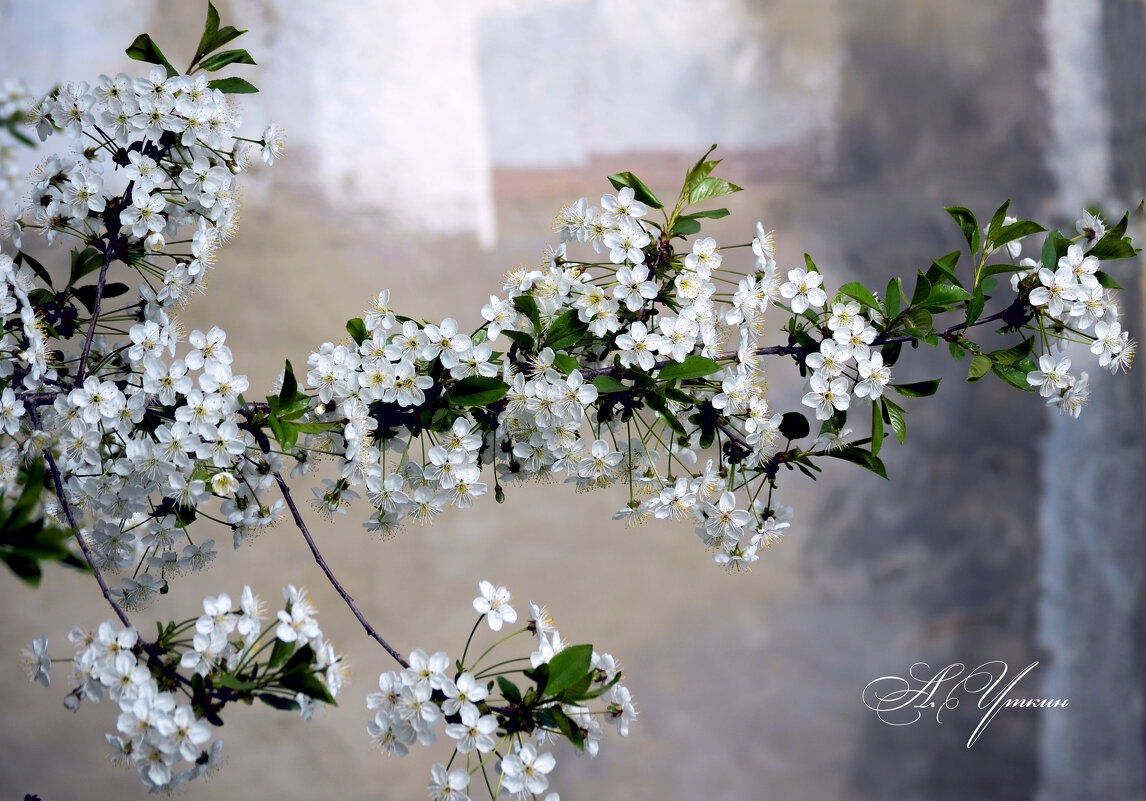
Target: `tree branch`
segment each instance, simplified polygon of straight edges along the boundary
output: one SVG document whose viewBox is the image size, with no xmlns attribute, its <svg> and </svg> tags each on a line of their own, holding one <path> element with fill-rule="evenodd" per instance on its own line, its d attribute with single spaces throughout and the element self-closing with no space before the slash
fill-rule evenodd
<svg viewBox="0 0 1146 801">
<path fill-rule="evenodd" d="M 56 494 L 68 522 L 90 568 L 91 568 L 104 597 L 114 610 L 117 616 L 125 627 L 131 628 L 132 625 L 126 613 L 114 599 L 100 569 L 96 566 L 92 552 L 82 536 L 69 501 L 67 499 L 60 472 L 51 452 L 50 446 L 45 446 L 42 451 L 56 490 Z M 37 429 L 41 427 L 38 411 L 34 405 L 29 405 L 28 412 Z"/>
<path fill-rule="evenodd" d="M 92 306 L 92 314 L 88 330 L 78 363 L 74 386 L 79 387 L 83 383 L 86 372 L 87 362 L 91 349 L 100 312 L 101 301 L 106 281 L 106 276 L 111 260 L 113 247 L 110 235 L 105 247 L 104 254 L 96 287 L 96 294 Z"/>
<path fill-rule="evenodd" d="M 404 668 L 408 668 L 409 664 L 390 644 L 386 642 L 362 614 L 354 600 L 331 571 L 302 518 L 291 494 L 289 487 L 279 472 L 274 472 L 275 479 L 292 514 L 295 524 L 305 539 L 317 563 L 333 586 L 365 629 L 366 633 L 376 641 Z"/>
</svg>

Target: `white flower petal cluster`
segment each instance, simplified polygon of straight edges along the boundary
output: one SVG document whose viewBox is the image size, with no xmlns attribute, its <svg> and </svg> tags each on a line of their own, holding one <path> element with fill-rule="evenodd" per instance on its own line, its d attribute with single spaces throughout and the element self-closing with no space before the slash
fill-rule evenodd
<svg viewBox="0 0 1146 801">
<path fill-rule="evenodd" d="M 109 570 L 139 567 L 112 592 L 127 609 L 145 605 L 177 572 L 200 569 L 214 558 L 213 539 L 192 542 L 185 529 L 194 510 L 214 499 L 219 517 L 231 525 L 235 545 L 274 522 L 281 515 L 282 501 L 264 502 L 260 497 L 272 484 L 279 457 L 263 455 L 246 426 L 240 396 L 249 386 L 245 376 L 234 373 L 224 330 L 192 331 L 187 352 L 179 353 L 183 335 L 174 313 L 202 287 L 222 242 L 235 232 L 239 200 L 234 176 L 243 171 L 242 143 L 232 138 L 242 120 L 224 94 L 207 86 L 206 75 L 169 77 L 161 66 L 144 78 L 102 76 L 96 84 L 69 83 L 35 105 L 31 117 L 42 140 L 61 131 L 74 152 L 45 158 L 34 176 L 27 203 L 5 220 L 4 235 L 19 249 L 25 232 L 36 229 L 50 242 L 77 248 L 102 278 L 110 261 L 130 261 L 141 278 L 136 323 L 128 323 L 124 344 L 102 335 L 61 354 L 47 334 L 64 341 L 77 334 L 65 308 L 54 311 L 31 299 L 41 277 L 29 266 L 0 253 L 0 319 L 7 333 L 0 340 L 0 375 L 10 383 L 0 396 L 0 430 L 11 439 L 0 445 L 0 487 L 10 486 L 17 453 L 28 455 L 47 445 L 53 449 L 65 491 L 80 522 L 98 565 Z M 21 396 L 39 393 L 34 419 Z M 185 254 L 165 249 L 166 241 L 188 241 Z"/>
<path fill-rule="evenodd" d="M 121 627 L 116 621 L 105 621 L 94 634 L 73 627 L 68 639 L 77 649 L 71 666 L 74 685 L 64 704 L 74 711 L 85 699 L 98 704 L 105 696 L 120 708 L 116 735 L 106 735 L 117 759 L 136 766 L 145 785 L 153 789 L 172 789 L 210 771 L 217 763 L 222 741 L 211 742 L 211 728 L 206 720 L 198 717 L 183 694 L 160 689 L 156 677 L 164 675 L 167 652 L 157 643 L 143 643 L 134 629 Z M 216 671 L 226 673 L 249 666 L 262 651 L 263 621 L 267 616 L 264 604 L 247 585 L 242 591 L 238 608 L 234 608 L 230 596 L 225 593 L 203 599 L 203 615 L 174 630 L 187 632 L 191 644 L 173 664 L 186 671 L 217 681 Z M 315 610 L 305 592 L 290 586 L 284 589 L 285 609 L 277 614 L 281 622 L 276 634 L 279 641 L 310 645 L 314 656 L 307 667 L 333 698 L 339 694 L 346 671 L 342 658 L 324 638 L 313 617 Z M 25 658 L 35 669 L 33 678 L 45 684 L 51 661 L 46 655 L 47 638 L 38 638 Z M 296 700 L 308 720 L 314 701 L 300 693 Z M 298 629 L 305 629 L 309 638 L 297 636 Z"/>
<path fill-rule="evenodd" d="M 757 225 L 754 272 L 739 280 L 729 306 L 718 305 L 714 275 L 724 263 L 715 238 L 698 238 L 683 259 L 668 272 L 652 258 L 654 229 L 646 220 L 649 209 L 626 187 L 601 199 L 601 210 L 584 199 L 561 210 L 555 226 L 563 241 L 548 249 L 542 269 L 518 268 L 505 277 L 502 296 L 492 295 L 480 311 L 486 324 L 473 335 L 462 333 L 452 317 L 438 324 L 396 319 L 387 290 L 380 294 L 361 317 L 367 336 L 357 344 L 326 343 L 308 359 L 307 386 L 318 395 L 308 420 L 339 425 L 336 431 L 306 437 L 304 447 L 338 454 L 341 478 L 318 494 L 317 506 L 327 513 L 341 510 L 362 484 L 375 510 L 366 527 L 390 533 L 408 519 L 430 524 L 450 505 L 465 508 L 490 489 L 482 470 L 492 466 L 495 485 L 562 474 L 580 489 L 602 487 L 624 477 L 647 499 L 619 515 L 634 523 L 653 518 L 705 517 L 687 481 L 669 481 L 658 464 L 666 455 L 686 465 L 696 462 L 695 443 L 674 442 L 665 449 L 649 447 L 642 432 L 625 433 L 618 420 L 594 420 L 599 391 L 590 378 L 610 367 L 611 353 L 570 366 L 567 353 L 544 346 L 532 356 L 517 348 L 521 336 L 544 344 L 554 326 L 567 325 L 571 315 L 593 335 L 610 344 L 621 365 L 654 374 L 666 363 L 682 363 L 690 356 L 718 357 L 729 324 L 738 327 L 737 365 L 724 371 L 722 392 L 691 391 L 717 409 L 742 416 L 748 466 L 757 467 L 776 452 L 780 416 L 769 411 L 757 355 L 766 309 L 782 298 L 772 235 Z M 460 381 L 500 378 L 509 387 L 495 421 L 460 410 L 447 433 L 428 437 L 420 410 Z M 567 246 L 577 241 L 591 245 L 610 259 L 592 264 L 574 261 Z M 842 348 L 865 352 L 875 329 L 860 327 Z M 884 374 L 874 368 L 868 384 L 877 386 Z M 763 525 L 769 516 L 752 513 L 755 525 Z"/>
<path fill-rule="evenodd" d="M 1121 326 L 1118 306 L 1111 291 L 1100 282 L 1098 257 L 1087 255 L 1082 244 L 1070 244 L 1065 255 L 1058 259 L 1055 271 L 1038 265 L 1032 260 L 1024 258 L 1022 265 L 1030 269 L 1017 272 L 1012 279 L 1012 287 L 1019 292 L 1022 284 L 1030 284 L 1027 302 L 1044 316 L 1050 324 L 1077 333 L 1093 330 L 1090 352 L 1098 357 L 1098 365 L 1114 372 L 1130 368 L 1138 345 Z M 1078 417 L 1089 398 L 1090 391 L 1087 372 L 1076 377 L 1070 373 L 1071 359 L 1048 352 L 1039 357 L 1038 369 L 1027 373 L 1027 383 L 1038 389 L 1049 405 L 1072 417 Z M 1103 236 L 1106 227 L 1098 217 L 1085 212 L 1076 224 L 1087 249 Z M 1061 346 L 1057 340 L 1052 343 L 1052 348 Z"/>
<path fill-rule="evenodd" d="M 160 689 L 148 666 L 146 655 L 138 652 L 139 637 L 134 629 L 121 627 L 114 621 L 105 621 L 93 635 L 75 627 L 68 638 L 78 648 L 72 665 L 72 677 L 77 685 L 65 702 L 71 708 L 77 708 L 83 698 L 96 703 L 106 697 L 120 709 L 116 734 L 106 735 L 116 758 L 136 767 L 144 783 L 154 790 L 171 789 L 205 774 L 217 764 L 222 740 L 211 741 L 211 727 L 195 714 L 183 695 Z"/>
<path fill-rule="evenodd" d="M 831 336 L 822 340 L 818 351 L 805 356 L 805 363 L 812 371 L 802 403 L 814 409 L 818 420 L 829 420 L 838 411 L 845 411 L 850 407 L 851 397 L 868 398 L 873 402 L 880 398 L 890 379 L 890 369 L 884 365 L 882 354 L 870 347 L 877 335 L 876 329 L 862 312 L 860 303 L 844 298 L 832 303 L 827 323 Z"/>
<path fill-rule="evenodd" d="M 500 787 L 511 796 L 525 798 L 546 790 L 556 759 L 541 747 L 560 734 L 554 730 L 538 729 L 533 737 L 527 737 L 509 708 L 522 700 L 499 696 L 500 686 L 490 677 L 501 672 L 479 669 L 480 662 L 468 665 L 453 662 L 445 652 L 429 654 L 420 648 L 410 654 L 406 670 L 383 672 L 379 677 L 379 691 L 367 696 L 366 707 L 375 712 L 366 729 L 374 744 L 387 753 L 405 756 L 415 744 L 434 745 L 441 730 L 455 751 L 448 764 L 462 766 L 449 772 L 441 762 L 433 766 L 428 791 L 431 799 L 463 799 L 472 776 L 493 756 L 499 757 Z M 628 689 L 620 682 L 619 668 L 612 655 L 591 653 L 589 692 L 598 691 L 605 706 L 595 712 L 587 706 L 550 701 L 579 729 L 584 752 L 593 758 L 599 751 L 603 721 L 615 724 L 621 737 L 625 736 L 638 714 Z M 548 663 L 568 645 L 555 628 L 546 608 L 530 603 L 529 625 L 516 633 L 533 632 L 537 649 L 529 658 L 532 669 Z M 483 580 L 473 606 L 484 618 L 500 613 L 504 622 L 516 622 L 516 612 L 508 606 L 509 590 Z"/>
</svg>

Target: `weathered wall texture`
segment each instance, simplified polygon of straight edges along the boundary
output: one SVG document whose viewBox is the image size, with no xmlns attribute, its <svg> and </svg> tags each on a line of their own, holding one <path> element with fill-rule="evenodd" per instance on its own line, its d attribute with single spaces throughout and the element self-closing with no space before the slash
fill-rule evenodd
<svg viewBox="0 0 1146 801">
<path fill-rule="evenodd" d="M 960 245 L 943 205 L 968 205 L 987 215 L 1006 197 L 1018 213 L 1072 222 L 1079 201 L 1136 203 L 1142 190 L 1144 6 L 1136 0 L 1107 0 L 1090 16 L 1036 0 L 863 0 L 720 0 L 714 3 L 497 0 L 312 4 L 238 0 L 218 4 L 226 19 L 250 30 L 261 94 L 243 101 L 253 127 L 274 116 L 291 135 L 286 159 L 249 180 L 240 238 L 224 251 L 207 296 L 187 310 L 187 328 L 221 324 L 254 386 L 267 386 L 286 356 L 297 365 L 384 285 L 408 314 L 477 324 L 481 302 L 506 268 L 538 259 L 559 205 L 609 189 L 603 175 L 631 168 L 665 194 L 712 141 L 729 152 L 721 172 L 747 189 L 731 200 L 735 224 L 712 226 L 720 242 L 747 241 L 756 218 L 778 231 L 781 264 L 795 267 L 809 251 L 834 284 L 860 278 L 877 287 Z M 1138 374 L 1103 383 L 1083 422 L 1048 422 L 1039 402 L 989 379 L 970 387 L 945 353 L 918 352 L 902 361 L 904 381 L 944 376 L 939 398 L 911 405 L 907 446 L 884 445 L 892 483 L 840 466 L 814 485 L 793 475 L 784 498 L 797 510 L 791 536 L 748 576 L 727 577 L 709 563 L 689 527 L 618 528 L 608 520 L 620 494 L 574 495 L 562 486 L 516 487 L 503 507 L 490 502 L 382 543 L 347 518 L 318 531 L 329 559 L 366 611 L 400 648 L 457 648 L 471 625 L 467 607 L 480 577 L 510 585 L 519 600 L 547 601 L 566 634 L 621 655 L 642 714 L 629 740 L 609 739 L 596 761 L 558 753 L 563 799 L 982 799 L 1141 798 L 1143 764 L 1142 657 L 1142 393 Z M 211 782 L 187 789 L 186 798 L 419 798 L 431 758 L 385 759 L 367 747 L 363 701 L 386 662 L 327 590 L 299 538 L 285 524 L 178 587 L 179 608 L 164 598 L 154 616 L 189 617 L 191 599 L 252 583 L 268 598 L 287 580 L 314 590 L 328 632 L 355 669 L 341 706 L 309 724 L 256 708 L 231 717 L 223 734 L 230 760 Z M 55 570 L 38 593 L 0 576 L 5 610 L 0 792 L 7 796 L 143 798 L 135 776 L 104 765 L 102 734 L 115 726 L 107 706 L 66 713 L 59 692 L 26 687 L 15 663 L 19 646 L 44 632 L 60 644 L 69 626 L 107 617 L 89 583 Z M 203 12 L 193 3 L 0 1 L 0 74 L 20 73 L 36 84 L 128 68 L 121 49 L 144 29 L 184 59 Z M 1039 659 L 1024 695 L 1071 698 L 1069 709 L 1001 713 L 973 749 L 965 747 L 977 709 L 897 729 L 880 723 L 859 701 L 865 683 L 917 663 L 977 665 L 992 659 L 1018 670 Z M 1047 53 L 1065 27 L 1094 38 L 1092 118 L 1069 125 L 1078 71 L 1058 73 Z M 779 404 L 799 397 L 799 380 L 781 365 L 770 382 Z M 1114 170 L 1084 185 L 1067 184 L 1079 163 Z M 91 600 L 78 616 L 74 597 Z"/>
</svg>

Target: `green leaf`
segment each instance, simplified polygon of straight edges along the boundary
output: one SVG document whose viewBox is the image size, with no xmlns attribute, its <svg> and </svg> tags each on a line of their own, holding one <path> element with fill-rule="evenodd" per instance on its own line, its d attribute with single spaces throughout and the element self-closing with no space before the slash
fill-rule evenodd
<svg viewBox="0 0 1146 801">
<path fill-rule="evenodd" d="M 690 190 L 688 197 L 688 204 L 693 205 L 711 199 L 731 194 L 742 190 L 742 188 L 724 179 L 713 177 L 706 177 Z"/>
<path fill-rule="evenodd" d="M 1101 286 L 1108 289 L 1120 290 L 1123 288 L 1107 273 L 1098 269 L 1094 274 L 1095 277 Z"/>
<path fill-rule="evenodd" d="M 53 286 L 50 273 L 40 262 L 25 252 L 19 251 L 14 258 L 14 262 L 17 266 L 26 263 L 41 280 L 49 287 Z"/>
<path fill-rule="evenodd" d="M 709 176 L 721 160 L 708 160 L 708 156 L 716 149 L 717 145 L 713 144 L 708 150 L 687 172 L 681 195 L 681 201 L 685 200 L 699 183 Z"/>
<path fill-rule="evenodd" d="M 72 295 L 91 312 L 96 301 L 97 284 L 91 284 L 80 287 L 73 288 Z M 125 283 L 105 283 L 100 301 L 126 294 L 131 290 Z"/>
<path fill-rule="evenodd" d="M 36 288 L 28 293 L 29 299 L 34 307 L 39 307 L 52 304 L 55 300 L 53 293 L 41 288 Z"/>
<path fill-rule="evenodd" d="M 209 1 L 207 18 L 202 36 L 188 70 L 189 74 L 203 57 L 246 32 L 245 30 L 238 30 L 231 26 L 220 28 L 220 17 L 213 5 Z"/>
<path fill-rule="evenodd" d="M 42 570 L 37 560 L 15 552 L 1 551 L 0 558 L 17 577 L 33 588 L 38 588 L 42 579 Z"/>
<path fill-rule="evenodd" d="M 596 387 L 599 393 L 606 394 L 620 392 L 627 390 L 627 386 L 612 376 L 607 374 L 602 374 L 593 378 L 591 383 Z"/>
<path fill-rule="evenodd" d="M 594 678 L 594 673 L 591 671 L 585 675 L 582 679 L 566 689 L 558 696 L 563 703 L 576 703 L 583 700 L 592 695 L 597 691 L 590 691 Z"/>
<path fill-rule="evenodd" d="M 270 408 L 271 416 L 284 421 L 296 420 L 310 409 L 310 397 L 303 392 L 297 389 L 297 384 L 295 384 L 294 394 L 283 398 L 281 391 L 279 396 L 267 396 L 268 404 Z"/>
<path fill-rule="evenodd" d="M 255 697 L 272 708 L 283 711 L 299 711 L 300 705 L 294 700 L 285 696 L 269 693 L 259 693 Z"/>
<path fill-rule="evenodd" d="M 933 285 L 923 305 L 930 306 L 946 307 L 958 302 L 970 300 L 973 296 L 963 288 L 949 284 Z"/>
<path fill-rule="evenodd" d="M 933 316 L 931 312 L 924 308 L 914 308 L 909 313 L 906 320 L 910 328 L 914 328 L 925 333 L 929 331 L 933 328 Z"/>
<path fill-rule="evenodd" d="M 533 325 L 534 331 L 540 334 L 543 330 L 540 320 L 540 314 L 539 309 L 535 300 L 531 295 L 525 294 L 516 296 L 512 300 L 513 304 L 516 309 L 527 317 Z"/>
<path fill-rule="evenodd" d="M 323 681 L 315 673 L 305 670 L 281 677 L 280 684 L 284 687 L 299 692 L 317 701 L 333 706 L 337 706 L 337 702 Z"/>
<path fill-rule="evenodd" d="M 268 664 L 269 670 L 277 670 L 287 663 L 295 649 L 295 643 L 276 639 Z"/>
<path fill-rule="evenodd" d="M 671 232 L 673 236 L 680 236 L 685 237 L 693 235 L 701 231 L 701 225 L 696 219 L 689 217 L 678 217 Z"/>
<path fill-rule="evenodd" d="M 1019 389 L 1026 391 L 1034 391 L 1034 387 L 1027 382 L 1026 377 L 1029 371 L 1017 368 L 1013 366 L 1000 364 L 993 364 L 992 371 L 1007 383 Z"/>
<path fill-rule="evenodd" d="M 823 455 L 857 464 L 871 471 L 888 480 L 886 469 L 882 461 L 875 455 L 855 446 L 848 447 L 827 451 Z"/>
<path fill-rule="evenodd" d="M 983 278 L 1000 274 L 1017 272 L 1028 268 L 1007 263 L 986 265 L 979 275 Z"/>
<path fill-rule="evenodd" d="M 864 286 L 858 282 L 849 282 L 840 286 L 838 291 L 843 294 L 856 300 L 864 305 L 876 310 L 882 310 L 875 296 Z"/>
<path fill-rule="evenodd" d="M 932 287 L 931 283 L 922 271 L 918 271 L 917 280 L 913 293 L 911 303 L 913 305 L 918 305 L 923 303 L 931 293 Z"/>
<path fill-rule="evenodd" d="M 885 418 L 891 426 L 900 444 L 904 443 L 906 436 L 906 429 L 905 414 L 904 410 L 888 398 L 881 398 L 881 403 Z"/>
<path fill-rule="evenodd" d="M 527 352 L 532 353 L 536 346 L 534 338 L 527 333 L 520 331 L 503 329 L 501 333 L 518 345 L 518 347 Z"/>
<path fill-rule="evenodd" d="M 208 0 L 208 5 L 207 16 L 203 32 L 194 57 L 192 64 L 198 61 L 199 58 L 211 52 L 210 45 L 219 32 L 221 19 L 219 13 L 210 0 Z"/>
<path fill-rule="evenodd" d="M 721 366 L 715 361 L 709 358 L 697 355 L 689 355 L 681 362 L 673 362 L 664 366 L 657 375 L 657 379 L 662 381 L 683 380 L 699 378 L 712 374 L 720 370 Z"/>
<path fill-rule="evenodd" d="M 368 337 L 368 333 L 366 329 L 362 318 L 352 318 L 346 322 L 346 329 L 354 341 L 356 345 L 361 345 Z"/>
<path fill-rule="evenodd" d="M 997 209 L 990 222 L 988 227 L 987 238 L 988 243 L 994 242 L 996 236 L 1003 227 L 1007 211 L 1011 202 L 1009 198 Z"/>
<path fill-rule="evenodd" d="M 520 705 L 522 701 L 522 696 L 520 691 L 515 684 L 504 676 L 497 676 L 497 684 L 504 699 L 512 705 Z"/>
<path fill-rule="evenodd" d="M 579 369 L 579 364 L 577 360 L 563 353 L 558 353 L 554 355 L 554 365 L 559 371 L 565 375 L 569 375 L 574 370 Z"/>
<path fill-rule="evenodd" d="M 283 667 L 282 674 L 291 674 L 309 670 L 314 657 L 314 649 L 308 644 L 297 649 Z"/>
<path fill-rule="evenodd" d="M 33 148 L 38 147 L 38 143 L 26 135 L 13 124 L 10 124 L 6 126 L 11 136 L 24 145 Z"/>
<path fill-rule="evenodd" d="M 207 58 L 202 61 L 199 65 L 201 69 L 208 71 L 216 71 L 232 63 L 253 65 L 257 64 L 245 49 L 235 49 L 221 52 Z"/>
<path fill-rule="evenodd" d="M 974 215 L 968 208 L 953 206 L 945 209 L 959 225 L 970 248 L 972 255 L 976 254 L 980 249 L 981 237 L 979 226 Z"/>
<path fill-rule="evenodd" d="M 896 277 L 889 280 L 885 296 L 885 305 L 888 321 L 894 319 L 899 313 L 903 293 L 902 288 L 902 282 L 900 278 Z"/>
<path fill-rule="evenodd" d="M 580 751 L 584 751 L 584 735 L 581 729 L 560 707 L 555 705 L 544 709 L 538 714 L 548 717 L 552 723 L 552 727 L 557 729 Z"/>
<path fill-rule="evenodd" d="M 25 524 L 31 519 L 31 513 L 36 507 L 45 491 L 46 469 L 42 461 L 37 460 L 18 470 L 18 474 L 22 474 L 24 481 L 19 495 L 13 503 L 0 528 L 3 531 Z"/>
<path fill-rule="evenodd" d="M 258 682 L 240 680 L 235 676 L 228 674 L 224 674 L 216 679 L 215 683 L 223 687 L 237 691 L 242 692 L 250 691 L 258 686 Z"/>
<path fill-rule="evenodd" d="M 228 77 L 208 81 L 208 87 L 212 89 L 218 89 L 224 94 L 242 94 L 257 93 L 259 90 L 249 82 L 241 78 L 235 77 Z"/>
<path fill-rule="evenodd" d="M 555 351 L 572 347 L 580 341 L 588 331 L 587 325 L 578 319 L 578 309 L 568 309 L 555 319 L 546 333 L 544 342 L 546 346 L 553 348 Z"/>
<path fill-rule="evenodd" d="M 814 262 L 810 254 L 806 253 L 804 255 L 806 267 L 808 272 L 819 272 L 817 265 Z M 815 317 L 813 314 L 812 318 L 814 321 Z"/>
<path fill-rule="evenodd" d="M 991 359 L 995 363 L 1014 365 L 1029 358 L 1033 350 L 1034 342 L 1034 336 L 1025 339 L 1020 343 L 1010 348 L 997 350 L 987 354 Z"/>
<path fill-rule="evenodd" d="M 950 355 L 957 361 L 961 361 L 965 358 L 966 352 L 961 344 L 956 341 L 951 341 L 948 345 Z"/>
<path fill-rule="evenodd" d="M 877 455 L 881 448 L 885 433 L 881 408 L 878 404 L 872 403 L 871 438 L 872 443 L 871 452 L 873 456 Z"/>
<path fill-rule="evenodd" d="M 592 650 L 592 644 L 581 644 L 568 647 L 553 656 L 549 663 L 549 680 L 546 686 L 546 693 L 550 695 L 557 695 L 567 688 L 577 683 L 580 679 L 591 671 Z"/>
<path fill-rule="evenodd" d="M 267 424 L 270 429 L 276 441 L 284 452 L 290 452 L 297 442 L 297 433 L 293 429 L 289 429 L 289 423 L 285 423 L 279 419 L 273 409 L 267 420 Z"/>
<path fill-rule="evenodd" d="M 687 431 L 682 423 L 668 407 L 666 401 L 661 395 L 655 394 L 650 394 L 645 397 L 646 403 L 653 409 L 657 411 L 659 415 L 666 423 L 673 432 L 681 436 L 687 436 Z"/>
<path fill-rule="evenodd" d="M 981 283 L 976 289 L 974 294 L 968 304 L 966 323 L 969 327 L 980 317 L 985 307 L 985 298 Z"/>
<path fill-rule="evenodd" d="M 779 428 L 779 432 L 786 438 L 790 440 L 796 440 L 807 436 L 810 432 L 810 425 L 806 416 L 799 412 L 788 412 L 783 414 Z"/>
<path fill-rule="evenodd" d="M 284 407 L 292 403 L 298 393 L 298 387 L 297 380 L 293 372 L 293 368 L 289 360 L 285 360 L 285 364 L 282 383 L 278 397 L 280 407 Z"/>
<path fill-rule="evenodd" d="M 179 74 L 147 33 L 138 35 L 125 52 L 131 59 L 149 63 L 163 65 L 169 78 Z"/>
<path fill-rule="evenodd" d="M 933 285 L 943 283 L 940 278 L 962 288 L 962 283 L 953 271 L 961 255 L 961 251 L 954 251 L 939 259 L 932 259 L 932 265 L 926 275 Z"/>
<path fill-rule="evenodd" d="M 935 379 L 926 381 L 914 382 L 906 384 L 891 384 L 890 386 L 899 394 L 909 397 L 925 397 L 933 395 L 937 392 L 941 379 Z"/>
<path fill-rule="evenodd" d="M 290 425 L 293 430 L 298 433 L 315 434 L 322 433 L 338 429 L 342 427 L 341 421 L 330 421 L 328 422 L 314 422 L 302 423 L 292 422 Z"/>
<path fill-rule="evenodd" d="M 1033 221 L 1027 220 L 1021 220 L 1004 227 L 1000 230 L 997 237 L 994 242 L 994 246 L 998 248 L 1018 239 L 1034 234 L 1043 232 L 1047 230 L 1046 228 Z"/>
<path fill-rule="evenodd" d="M 1049 269 L 1053 271 L 1056 269 L 1058 256 L 1057 252 L 1056 241 L 1062 238 L 1059 230 L 1054 230 L 1045 238 L 1041 252 L 1040 261 L 1042 267 Z"/>
<path fill-rule="evenodd" d="M 987 355 L 980 353 L 975 353 L 972 359 L 968 373 L 967 382 L 973 382 L 978 381 L 990 371 L 993 363 Z"/>
<path fill-rule="evenodd" d="M 71 254 L 71 267 L 68 288 L 72 287 L 81 278 L 100 269 L 102 265 L 103 254 L 91 247 L 87 247 L 83 251 L 73 250 Z"/>
<path fill-rule="evenodd" d="M 716 209 L 704 210 L 680 216 L 684 219 L 696 219 L 700 218 L 713 219 L 720 219 L 729 216 L 731 212 L 726 208 L 718 208 Z"/>
<path fill-rule="evenodd" d="M 1086 254 L 1102 260 L 1108 260 L 1126 258 L 1133 256 L 1138 252 L 1129 239 L 1125 237 L 1128 223 L 1128 215 L 1124 215 L 1118 224 L 1107 232 Z"/>
<path fill-rule="evenodd" d="M 496 377 L 476 376 L 471 376 L 455 382 L 449 393 L 451 401 L 455 404 L 461 406 L 484 406 L 499 400 L 506 395 L 510 386 Z"/>
<path fill-rule="evenodd" d="M 638 178 L 632 173 L 627 171 L 608 176 L 608 179 L 615 189 L 619 190 L 625 187 L 633 189 L 635 199 L 655 209 L 662 209 L 663 205 L 651 190 Z"/>
</svg>

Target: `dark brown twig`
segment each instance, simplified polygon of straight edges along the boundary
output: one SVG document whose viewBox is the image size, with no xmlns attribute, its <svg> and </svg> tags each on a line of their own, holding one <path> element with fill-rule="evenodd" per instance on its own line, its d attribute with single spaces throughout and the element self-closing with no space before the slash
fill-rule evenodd
<svg viewBox="0 0 1146 801">
<path fill-rule="evenodd" d="M 90 568 L 91 568 L 105 598 L 125 627 L 131 628 L 132 625 L 126 613 L 113 597 L 100 569 L 96 566 L 93 555 L 81 533 L 65 491 L 60 472 L 49 447 L 45 447 L 42 451 L 56 490 L 56 494 L 68 522 Z M 30 417 L 38 430 L 41 425 L 39 415 L 35 406 L 31 404 L 28 408 Z"/>
<path fill-rule="evenodd" d="M 293 517 L 296 527 L 300 530 L 312 553 L 316 562 L 332 585 L 364 628 L 367 634 L 376 641 L 404 668 L 408 668 L 409 664 L 390 644 L 386 642 L 362 614 L 353 598 L 345 589 L 330 569 L 303 520 L 291 494 L 289 487 L 279 472 L 274 472 L 275 479 Z"/>
</svg>

